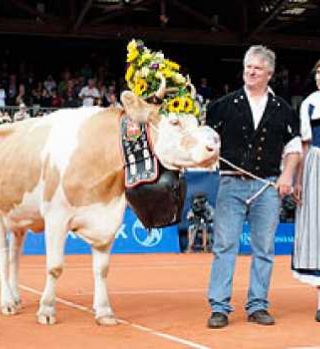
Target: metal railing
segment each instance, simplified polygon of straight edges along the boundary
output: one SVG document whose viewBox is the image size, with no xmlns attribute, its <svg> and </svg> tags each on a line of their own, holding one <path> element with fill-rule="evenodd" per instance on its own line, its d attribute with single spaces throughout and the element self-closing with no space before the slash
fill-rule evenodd
<svg viewBox="0 0 320 349">
<path fill-rule="evenodd" d="M 31 117 L 40 117 L 48 114 L 58 109 L 59 108 L 52 108 L 42 107 L 38 105 L 34 105 L 30 107 L 25 107 L 24 109 L 30 116 Z M 11 119 L 12 120 L 15 113 L 21 110 L 22 109 L 18 106 L 8 106 L 4 107 L 0 107 L 0 112 L 3 116 L 4 114 L 8 115 Z"/>
</svg>

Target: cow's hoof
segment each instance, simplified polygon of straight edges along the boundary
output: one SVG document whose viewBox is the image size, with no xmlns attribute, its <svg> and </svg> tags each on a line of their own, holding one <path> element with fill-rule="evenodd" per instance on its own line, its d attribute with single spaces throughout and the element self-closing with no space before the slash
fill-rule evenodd
<svg viewBox="0 0 320 349">
<path fill-rule="evenodd" d="M 104 316 L 102 317 L 96 318 L 96 322 L 98 325 L 107 326 L 113 326 L 118 324 L 119 323 L 116 318 L 108 316 Z"/>
<path fill-rule="evenodd" d="M 23 307 L 22 308 L 22 303 L 20 299 L 19 300 L 15 300 L 15 306 L 17 310 L 21 310 Z"/>
<path fill-rule="evenodd" d="M 52 325 L 56 323 L 56 317 L 51 315 L 52 316 L 46 315 L 38 315 L 38 323 L 39 323 L 43 325 Z"/>
<path fill-rule="evenodd" d="M 18 309 L 17 308 L 14 304 L 7 304 L 9 305 L 2 306 L 1 309 L 3 315 L 7 315 L 8 316 L 16 314 Z"/>
</svg>

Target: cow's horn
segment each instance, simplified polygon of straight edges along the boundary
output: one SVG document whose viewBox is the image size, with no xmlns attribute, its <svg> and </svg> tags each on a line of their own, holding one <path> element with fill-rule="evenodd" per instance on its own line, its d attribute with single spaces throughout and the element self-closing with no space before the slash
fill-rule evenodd
<svg viewBox="0 0 320 349">
<path fill-rule="evenodd" d="M 154 95 L 160 99 L 163 99 L 165 95 L 166 91 L 166 80 L 164 76 L 162 75 L 164 74 L 160 74 L 160 80 L 161 80 L 159 88 Z"/>
<path fill-rule="evenodd" d="M 191 83 L 190 79 L 188 77 L 188 80 L 186 84 L 187 87 L 189 87 L 190 91 L 191 98 L 194 98 L 192 99 L 196 98 L 196 90 L 195 86 Z"/>
</svg>

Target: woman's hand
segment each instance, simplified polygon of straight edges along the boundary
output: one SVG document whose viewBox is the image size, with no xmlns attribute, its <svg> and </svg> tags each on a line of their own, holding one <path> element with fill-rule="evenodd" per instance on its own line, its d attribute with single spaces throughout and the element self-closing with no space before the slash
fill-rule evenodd
<svg viewBox="0 0 320 349">
<path fill-rule="evenodd" d="M 298 183 L 294 185 L 293 196 L 293 198 L 297 205 L 301 205 L 302 203 L 302 187 L 301 183 Z"/>
</svg>

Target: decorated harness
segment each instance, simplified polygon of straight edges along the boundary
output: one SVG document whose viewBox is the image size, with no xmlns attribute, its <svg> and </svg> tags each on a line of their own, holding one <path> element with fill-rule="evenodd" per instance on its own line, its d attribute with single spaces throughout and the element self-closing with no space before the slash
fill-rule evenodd
<svg viewBox="0 0 320 349">
<path fill-rule="evenodd" d="M 154 154 L 148 131 L 148 127 L 144 124 L 139 124 L 134 122 L 127 116 L 121 117 L 121 144 L 123 159 L 125 166 L 125 191 L 127 200 L 129 204 L 135 212 L 142 223 L 148 229 L 176 224 L 180 221 L 186 192 L 186 183 L 179 171 L 174 171 L 165 169 Z"/>
</svg>

